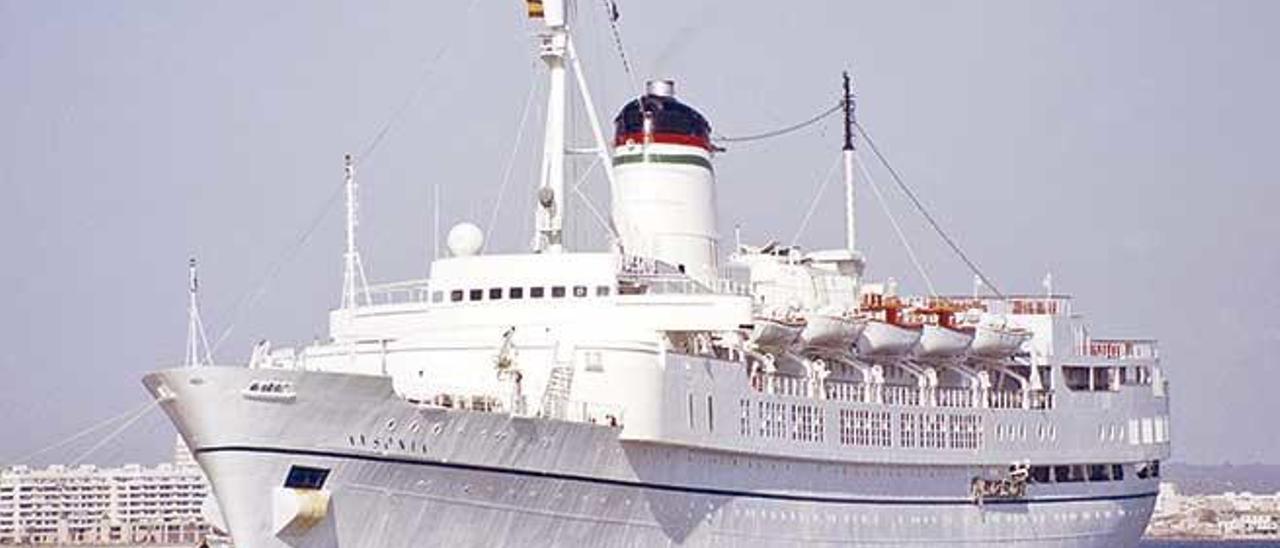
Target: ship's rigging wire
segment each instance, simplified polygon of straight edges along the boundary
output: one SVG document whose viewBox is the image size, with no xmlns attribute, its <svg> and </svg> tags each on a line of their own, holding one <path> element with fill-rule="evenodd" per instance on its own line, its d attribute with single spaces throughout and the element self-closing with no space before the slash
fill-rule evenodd
<svg viewBox="0 0 1280 548">
<path fill-rule="evenodd" d="M 638 98 L 643 96 L 643 91 L 639 84 L 633 71 L 623 41 L 618 23 L 619 16 L 615 0 L 601 0 L 601 6 L 604 11 L 605 17 L 609 24 L 615 48 L 621 62 L 624 72 L 627 76 L 632 89 Z"/>
<path fill-rule="evenodd" d="M 840 164 L 841 156 L 837 155 L 829 168 L 824 175 L 816 192 L 811 200 L 808 208 L 798 228 L 791 241 L 792 246 L 796 245 L 803 234 L 816 210 L 822 196 L 832 180 L 832 176 L 837 168 Z"/>
<path fill-rule="evenodd" d="M 620 238 L 615 229 L 600 211 L 594 205 L 587 194 L 581 191 L 581 187 L 588 179 L 588 177 L 600 163 L 599 157 L 596 157 L 594 161 L 590 164 L 587 170 L 582 173 L 575 184 L 571 188 L 572 192 L 577 195 L 584 205 L 604 230 L 616 241 Z"/>
<path fill-rule="evenodd" d="M 334 207 L 345 190 L 345 181 L 337 185 L 300 235 L 278 256 L 254 290 L 243 295 L 232 309 L 231 319 L 209 350 L 209 355 L 213 356 L 232 332 L 243 315 L 253 308 L 282 270 L 285 265 L 289 264 L 310 239 L 327 215 Z M 354 159 L 357 165 L 361 164 L 371 156 L 393 127 L 420 98 L 436 67 L 452 49 L 453 41 L 446 41 L 423 67 L 421 74 L 412 91 L 393 112 L 370 141 Z M 470 0 L 463 17 L 469 17 L 480 0 Z"/>
<path fill-rule="evenodd" d="M 10 463 L 26 463 L 36 457 L 61 448 L 105 427 L 132 416 L 142 413 L 150 408 L 153 402 L 149 401 L 138 407 L 131 409 L 98 422 L 78 432 L 46 446 L 11 460 Z"/>
<path fill-rule="evenodd" d="M 863 162 L 859 161 L 855 155 L 855 163 L 863 177 L 867 182 L 899 240 L 911 262 L 924 282 L 931 296 L 935 298 L 938 294 L 931 280 L 897 220 L 890 209 L 886 200 L 879 186 L 871 175 Z"/>
<path fill-rule="evenodd" d="M 79 465 L 88 457 L 118 436 L 158 406 L 160 399 L 152 399 L 144 408 L 108 434 L 71 462 L 69 466 L 74 467 Z"/>
<path fill-rule="evenodd" d="M 854 125 L 880 163 L 884 166 L 898 187 L 941 238 L 951 249 L 984 284 L 1000 299 L 1006 298 L 991 281 L 963 251 L 955 241 L 948 235 L 902 178 L 896 169 L 892 166 L 863 126 L 855 120 Z"/>
<path fill-rule="evenodd" d="M 262 280 L 253 291 L 242 296 L 232 310 L 230 320 L 209 351 L 210 356 L 216 356 L 216 352 L 233 331 L 241 318 L 256 305 L 257 301 L 263 296 L 270 285 L 278 276 L 285 266 L 292 261 L 320 226 L 330 210 L 334 207 L 344 193 L 345 183 L 336 186 L 332 193 L 310 221 L 305 231 L 301 233 L 283 253 L 278 255 Z"/>
<path fill-rule="evenodd" d="M 767 139 L 784 135 L 800 130 L 815 124 L 821 121 L 827 117 L 841 110 L 843 106 L 842 102 L 837 104 L 827 109 L 816 115 L 797 123 L 792 124 L 784 127 L 759 133 L 740 136 L 727 136 L 720 134 L 713 135 L 713 141 L 723 143 L 727 143 L 748 142 Z"/>
<path fill-rule="evenodd" d="M 451 51 L 454 41 L 446 40 L 436 53 L 424 66 L 418 80 L 411 91 L 385 122 L 359 155 L 355 157 L 357 163 L 368 159 L 392 128 L 417 101 L 427 86 L 440 60 Z M 467 6 L 463 16 L 464 20 L 469 17 L 480 0 L 472 0 Z"/>
<path fill-rule="evenodd" d="M 497 220 L 514 167 L 532 106 L 539 79 L 531 76 L 529 87 L 515 137 L 509 157 L 503 172 L 497 196 L 487 223 L 483 234 L 490 235 Z M 488 243 L 492 238 L 486 238 L 482 251 L 487 247 Z"/>
</svg>

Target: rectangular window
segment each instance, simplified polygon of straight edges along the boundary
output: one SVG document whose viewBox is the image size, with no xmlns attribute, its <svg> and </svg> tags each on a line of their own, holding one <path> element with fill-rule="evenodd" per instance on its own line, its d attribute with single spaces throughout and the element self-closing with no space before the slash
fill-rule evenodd
<svg viewBox="0 0 1280 548">
<path fill-rule="evenodd" d="M 1096 464 L 1088 465 L 1088 480 L 1092 482 L 1101 481 L 1109 481 L 1110 477 L 1107 465 Z"/>
<path fill-rule="evenodd" d="M 510 299 L 523 299 L 523 287 L 510 287 L 508 290 L 508 295 Z"/>
<path fill-rule="evenodd" d="M 1030 479 L 1032 483 L 1047 484 L 1051 482 L 1050 473 L 1050 468 L 1047 466 L 1034 466 L 1030 468 Z"/>
<path fill-rule="evenodd" d="M 691 430 L 695 429 L 694 398 L 691 393 L 687 395 L 688 407 L 688 417 L 690 431 Z M 563 291 L 563 288 L 560 289 Z"/>
<path fill-rule="evenodd" d="M 563 286 L 553 286 L 551 289 L 551 296 L 554 298 L 561 298 L 565 297 L 566 293 L 566 288 Z"/>
<path fill-rule="evenodd" d="M 1111 467 L 1111 476 L 1112 480 L 1119 481 L 1124 480 L 1124 467 L 1119 464 L 1112 464 Z"/>
<path fill-rule="evenodd" d="M 579 298 L 587 297 L 588 291 L 586 286 L 573 286 L 573 296 Z"/>
<path fill-rule="evenodd" d="M 530 287 L 530 298 L 535 299 L 539 299 L 544 297 L 545 292 L 545 288 L 541 287 Z"/>
<path fill-rule="evenodd" d="M 453 302 L 459 302 L 463 300 L 464 292 L 461 290 L 454 290 L 450 292 L 450 300 Z"/>
<path fill-rule="evenodd" d="M 287 488 L 300 489 L 319 489 L 323 487 L 329 473 L 328 469 L 300 466 L 296 465 L 291 467 L 286 477 L 284 486 Z"/>
<path fill-rule="evenodd" d="M 491 300 L 500 300 L 502 297 L 502 292 L 503 294 L 502 288 L 490 288 L 488 298 Z"/>
<path fill-rule="evenodd" d="M 483 296 L 483 290 L 479 289 L 471 289 L 469 292 L 469 301 L 478 301 L 482 300 Z"/>
<path fill-rule="evenodd" d="M 1070 478 L 1070 466 L 1061 465 L 1059 466 L 1054 466 L 1053 471 L 1054 481 L 1062 483 L 1073 481 Z"/>
<path fill-rule="evenodd" d="M 608 297 L 611 293 L 611 288 L 608 286 L 596 286 L 596 296 L 601 297 Z"/>
<path fill-rule="evenodd" d="M 713 397 L 709 394 L 707 397 L 707 407 L 708 425 L 708 429 L 710 432 L 714 432 L 714 412 Z"/>
</svg>

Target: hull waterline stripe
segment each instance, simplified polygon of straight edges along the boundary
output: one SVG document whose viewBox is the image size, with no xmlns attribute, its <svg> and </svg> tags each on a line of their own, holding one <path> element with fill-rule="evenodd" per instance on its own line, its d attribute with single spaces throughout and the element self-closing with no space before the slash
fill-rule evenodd
<svg viewBox="0 0 1280 548">
<path fill-rule="evenodd" d="M 556 480 L 579 482 L 613 486 L 705 495 L 838 504 L 911 505 L 917 506 L 975 505 L 974 500 L 966 498 L 930 499 L 859 498 L 798 495 L 652 483 L 540 471 L 389 456 L 319 450 L 245 446 L 215 446 L 196 449 L 194 454 L 237 453 L 256 453 L 357 460 L 372 462 L 412 465 Z M 1054 497 L 1028 499 L 997 499 L 983 500 L 985 505 L 1090 502 L 1156 498 L 1156 491 L 1113 495 Z"/>
<path fill-rule="evenodd" d="M 613 165 L 617 166 L 640 163 L 657 163 L 691 165 L 705 168 L 709 170 L 713 170 L 711 162 L 707 159 L 697 155 L 665 154 L 642 154 L 635 154 L 621 155 L 613 157 Z"/>
</svg>

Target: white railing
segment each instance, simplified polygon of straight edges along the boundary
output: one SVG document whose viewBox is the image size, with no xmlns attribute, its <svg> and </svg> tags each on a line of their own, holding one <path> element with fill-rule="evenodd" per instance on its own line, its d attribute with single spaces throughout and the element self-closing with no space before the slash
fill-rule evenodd
<svg viewBox="0 0 1280 548">
<path fill-rule="evenodd" d="M 757 374 L 749 379 L 749 385 L 755 392 L 775 395 L 856 403 L 880 403 L 885 405 L 954 408 L 1029 409 L 1052 409 L 1055 405 L 1053 392 L 1046 390 L 1024 392 L 1015 390 L 982 391 L 956 387 L 935 387 L 931 389 L 924 389 L 914 386 L 890 385 L 872 385 L 861 382 L 843 381 L 827 381 L 820 383 L 804 378 L 777 375 Z"/>
<path fill-rule="evenodd" d="M 623 282 L 628 282 L 645 288 L 645 294 L 726 294 L 744 296 L 750 295 L 748 284 L 730 279 L 715 279 L 708 285 L 680 274 L 655 274 L 649 275 L 621 274 L 618 279 Z"/>
<path fill-rule="evenodd" d="M 865 384 L 859 382 L 827 381 L 824 384 L 824 394 L 827 400 L 863 403 L 868 401 L 866 392 L 867 388 Z"/>
<path fill-rule="evenodd" d="M 622 427 L 625 423 L 625 411 L 623 407 L 617 405 L 574 400 L 563 401 L 563 414 L 557 419 L 573 422 L 579 422 L 604 425 L 617 428 Z"/>
<path fill-rule="evenodd" d="M 937 407 L 961 407 L 963 408 L 974 407 L 973 391 L 969 389 L 961 388 L 940 387 L 935 389 L 936 403 Z"/>
<path fill-rule="evenodd" d="M 398 282 L 374 285 L 368 287 L 369 305 L 413 303 L 427 303 L 430 299 L 430 280 L 410 280 Z"/>
<path fill-rule="evenodd" d="M 1062 295 L 1009 295 L 1003 298 L 988 296 L 975 297 L 969 296 L 923 297 L 912 297 L 904 299 L 910 307 L 927 306 L 929 302 L 943 299 L 950 305 L 964 310 L 976 309 L 995 314 L 1012 315 L 1043 315 L 1066 316 L 1071 314 L 1071 297 Z"/>
<path fill-rule="evenodd" d="M 771 394 L 802 397 L 811 397 L 813 394 L 811 390 L 811 382 L 807 379 L 779 376 L 768 376 L 766 379 L 766 391 Z"/>
<path fill-rule="evenodd" d="M 1019 409 L 1023 407 L 1023 393 L 1019 391 L 996 390 L 988 393 L 988 406 L 992 408 L 1003 409 Z"/>
<path fill-rule="evenodd" d="M 900 405 L 919 406 L 921 402 L 920 393 L 920 389 L 916 387 L 906 386 L 885 385 L 881 387 L 883 399 L 884 403 L 890 405 Z"/>
</svg>

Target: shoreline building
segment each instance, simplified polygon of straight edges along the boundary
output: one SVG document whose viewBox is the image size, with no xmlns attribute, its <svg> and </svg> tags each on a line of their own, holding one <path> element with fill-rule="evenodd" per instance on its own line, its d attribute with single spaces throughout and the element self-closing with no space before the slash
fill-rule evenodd
<svg viewBox="0 0 1280 548">
<path fill-rule="evenodd" d="M 207 481 L 182 440 L 177 440 L 174 461 L 149 467 L 136 464 L 105 468 L 89 465 L 68 466 L 55 464 L 40 470 L 21 465 L 0 470 L 0 545 L 94 545 L 127 543 L 137 545 L 183 544 L 196 545 L 210 530 L 201 510 L 209 491 Z"/>
</svg>

